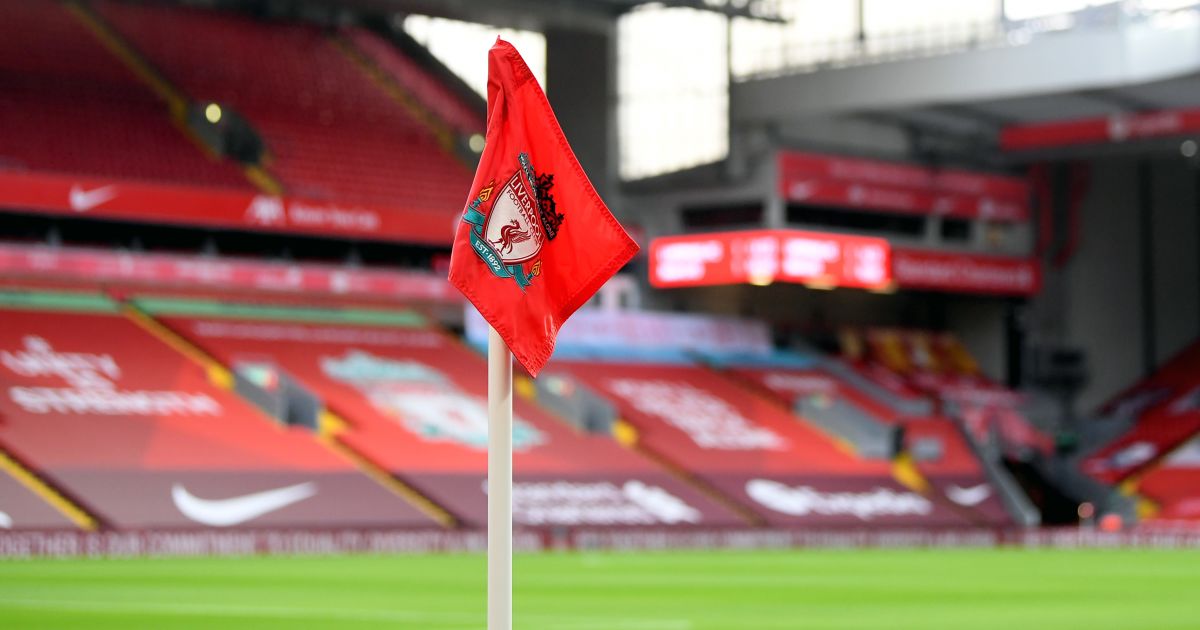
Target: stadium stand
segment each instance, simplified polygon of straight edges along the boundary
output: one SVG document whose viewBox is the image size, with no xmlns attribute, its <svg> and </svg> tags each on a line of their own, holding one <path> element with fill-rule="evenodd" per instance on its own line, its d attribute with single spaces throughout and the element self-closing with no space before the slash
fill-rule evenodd
<svg viewBox="0 0 1200 630">
<path fill-rule="evenodd" d="M 94 6 L 145 56 L 195 101 L 216 101 L 244 115 L 262 136 L 272 157 L 268 167 L 289 193 L 311 198 L 399 206 L 412 209 L 449 210 L 460 208 L 471 176 L 464 165 L 439 145 L 433 133 L 374 81 L 355 55 L 347 54 L 331 36 L 313 25 L 258 22 L 250 17 L 212 11 L 102 2 Z"/>
<path fill-rule="evenodd" d="M 832 372 L 814 362 L 807 366 L 734 366 L 727 371 L 734 376 L 756 385 L 807 421 L 813 422 L 851 442 L 860 455 L 886 458 L 907 457 L 921 476 L 928 496 L 957 506 L 980 522 L 992 525 L 1006 525 L 1011 519 L 966 437 L 950 419 L 938 417 L 908 417 L 861 391 Z M 903 436 L 903 443 L 896 443 L 897 431 Z"/>
<path fill-rule="evenodd" d="M 395 476 L 453 514 L 461 525 L 482 526 L 486 516 L 484 485 L 486 470 L 486 371 L 484 361 L 459 342 L 410 313 L 368 311 L 361 319 L 328 318 L 323 322 L 286 309 L 233 311 L 193 302 L 138 299 L 136 303 L 185 338 L 230 367 L 265 363 L 312 392 L 340 420 L 333 436 L 338 443 Z M 583 434 L 535 405 L 517 398 L 514 402 L 514 518 L 517 525 L 557 527 L 592 526 L 735 525 L 745 521 L 643 457 L 618 445 L 610 436 Z"/>
<path fill-rule="evenodd" d="M 859 459 L 825 435 L 799 421 L 780 406 L 712 369 L 684 361 L 588 360 L 578 358 L 553 360 L 546 372 L 568 375 L 613 402 L 636 434 L 638 448 L 683 471 L 755 513 L 770 525 L 811 527 L 846 526 L 960 526 L 968 522 L 950 508 L 905 488 L 893 477 L 890 462 Z"/>
<path fill-rule="evenodd" d="M 1100 415 L 1114 420 L 1131 422 L 1130 428 L 1114 440 L 1102 446 L 1082 462 L 1085 473 L 1107 483 L 1116 483 L 1150 466 L 1200 432 L 1200 342 L 1182 351 L 1149 377 L 1117 396 L 1101 408 Z"/>
<path fill-rule="evenodd" d="M 175 182 L 247 189 L 247 181 L 237 165 L 206 155 L 169 116 L 167 104 L 157 97 L 139 78 L 103 45 L 73 6 L 51 1 L 6 2 L 0 9 L 0 129 L 0 170 L 36 171 Z"/>
<path fill-rule="evenodd" d="M 156 334 L 153 323 L 123 315 L 117 304 L 99 295 L 58 293 L 7 292 L 0 295 L 0 380 L 7 395 L 0 399 L 0 445 L 103 527 L 120 529 L 230 527 L 430 527 L 434 523 L 420 511 L 361 474 L 353 462 L 324 447 L 305 429 L 278 425 L 228 389 L 234 382 L 231 374 L 183 355 Z"/>
<path fill-rule="evenodd" d="M 989 379 L 979 372 L 977 363 L 953 334 L 918 330 L 868 329 L 864 331 L 844 330 L 841 336 L 843 356 L 860 373 L 901 397 L 924 396 L 933 401 L 935 411 L 960 418 L 977 443 L 986 443 L 995 438 L 1017 459 L 1029 453 L 1050 453 L 1054 447 L 1053 440 L 1031 425 L 1021 412 L 1022 399 L 1019 394 Z"/>
</svg>

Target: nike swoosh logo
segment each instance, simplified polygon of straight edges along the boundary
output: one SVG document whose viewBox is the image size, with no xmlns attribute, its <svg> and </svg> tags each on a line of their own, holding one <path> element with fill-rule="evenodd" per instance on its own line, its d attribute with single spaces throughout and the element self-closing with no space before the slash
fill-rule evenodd
<svg viewBox="0 0 1200 630">
<path fill-rule="evenodd" d="M 966 488 L 960 487 L 956 485 L 951 485 L 946 488 L 945 494 L 952 502 L 965 506 L 974 506 L 979 504 L 991 496 L 991 488 L 986 482 L 978 485 Z"/>
<path fill-rule="evenodd" d="M 11 529 L 13 525 L 13 521 L 11 517 L 5 512 L 0 512 L 0 529 Z"/>
<path fill-rule="evenodd" d="M 117 196 L 116 187 L 111 185 L 102 187 L 92 190 L 86 190 L 77 185 L 73 185 L 69 192 L 69 204 L 72 209 L 77 212 L 85 212 L 94 208 L 116 197 Z"/>
<path fill-rule="evenodd" d="M 181 484 L 175 483 L 172 488 L 172 498 L 176 507 L 188 518 L 199 523 L 216 527 L 225 527 L 240 524 L 314 496 L 316 492 L 316 484 L 311 481 L 290 486 L 224 499 L 202 499 L 193 495 Z"/>
</svg>

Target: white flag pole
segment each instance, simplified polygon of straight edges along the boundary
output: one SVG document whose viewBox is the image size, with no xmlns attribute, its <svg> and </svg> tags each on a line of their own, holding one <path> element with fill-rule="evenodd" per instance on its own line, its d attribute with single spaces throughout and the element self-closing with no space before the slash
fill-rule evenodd
<svg viewBox="0 0 1200 630">
<path fill-rule="evenodd" d="M 487 482 L 488 518 L 487 522 L 488 534 L 487 566 L 488 574 L 488 630 L 511 630 L 512 620 L 512 366 L 509 350 L 497 331 L 489 325 L 488 350 L 488 473 Z"/>
</svg>

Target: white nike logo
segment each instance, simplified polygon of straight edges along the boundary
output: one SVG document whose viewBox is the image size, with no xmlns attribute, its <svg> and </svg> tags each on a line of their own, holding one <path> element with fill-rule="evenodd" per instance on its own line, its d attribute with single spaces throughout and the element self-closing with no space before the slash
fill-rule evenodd
<svg viewBox="0 0 1200 630">
<path fill-rule="evenodd" d="M 86 190 L 78 185 L 73 185 L 69 192 L 69 204 L 72 209 L 77 212 L 85 212 L 94 208 L 116 197 L 117 196 L 116 187 L 111 185 L 102 187 L 92 190 Z"/>
<path fill-rule="evenodd" d="M 982 483 L 972 487 L 965 488 L 955 485 L 951 485 L 946 488 L 945 493 L 948 498 L 955 503 L 965 506 L 974 506 L 979 504 L 991 496 L 991 487 L 986 483 Z"/>
<path fill-rule="evenodd" d="M 216 527 L 223 527 L 240 524 L 268 513 L 309 498 L 316 494 L 316 483 L 306 482 L 295 485 L 226 499 L 203 499 L 196 497 L 186 490 L 182 484 L 175 483 L 172 488 L 172 498 L 177 508 L 187 517 L 199 523 Z"/>
<path fill-rule="evenodd" d="M 13 525 L 13 520 L 7 513 L 0 511 L 0 529 L 11 529 Z"/>
</svg>

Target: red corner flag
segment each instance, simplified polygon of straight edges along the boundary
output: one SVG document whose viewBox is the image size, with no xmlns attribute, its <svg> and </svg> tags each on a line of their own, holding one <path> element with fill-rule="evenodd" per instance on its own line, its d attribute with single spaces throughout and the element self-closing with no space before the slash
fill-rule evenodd
<svg viewBox="0 0 1200 630">
<path fill-rule="evenodd" d="M 560 326 L 639 250 L 603 203 L 575 158 L 538 83 L 514 47 L 499 38 L 489 53 L 487 137 L 464 214 L 454 241 L 449 278 L 499 334 L 529 374 L 536 376 L 551 356 Z"/>
</svg>

